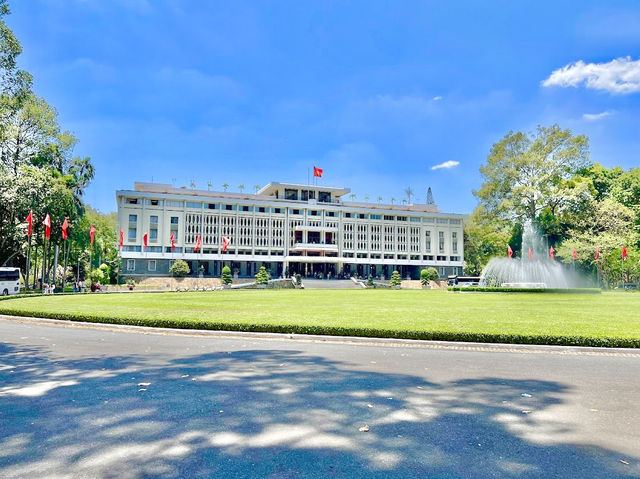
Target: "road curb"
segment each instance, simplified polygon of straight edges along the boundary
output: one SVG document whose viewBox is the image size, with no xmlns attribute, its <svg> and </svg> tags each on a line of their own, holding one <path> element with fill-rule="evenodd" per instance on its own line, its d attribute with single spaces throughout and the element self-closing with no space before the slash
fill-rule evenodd
<svg viewBox="0 0 640 479">
<path fill-rule="evenodd" d="M 366 346 L 378 346 L 467 351 L 472 352 L 487 352 L 533 354 L 576 355 L 595 356 L 635 357 L 640 358 L 640 349 L 634 348 L 616 348 L 572 346 L 466 342 L 388 338 L 318 335 L 308 335 L 288 333 L 253 332 L 167 328 L 103 323 L 79 322 L 74 321 L 0 314 L 0 320 L 22 323 L 130 333 L 163 335 L 168 336 L 205 337 L 228 339 L 251 339 L 277 341 L 286 341 L 309 342 L 331 344 L 348 344 Z"/>
</svg>

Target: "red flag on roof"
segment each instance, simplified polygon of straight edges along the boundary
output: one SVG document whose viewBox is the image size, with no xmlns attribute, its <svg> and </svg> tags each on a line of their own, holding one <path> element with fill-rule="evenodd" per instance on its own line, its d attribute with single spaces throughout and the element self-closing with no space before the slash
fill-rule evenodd
<svg viewBox="0 0 640 479">
<path fill-rule="evenodd" d="M 29 214 L 26 219 L 28 226 L 27 236 L 31 236 L 32 234 L 33 216 L 33 212 L 34 211 L 30 210 Z"/>
<path fill-rule="evenodd" d="M 124 232 L 121 228 L 120 230 L 119 237 L 119 247 L 122 248 L 124 244 Z"/>
<path fill-rule="evenodd" d="M 507 248 L 508 256 L 510 258 L 512 258 L 513 254 L 513 251 L 509 244 Z"/>
<path fill-rule="evenodd" d="M 93 225 L 91 225 L 89 230 L 90 240 L 91 245 L 93 245 L 95 241 L 95 234 L 97 230 L 95 226 Z"/>
<path fill-rule="evenodd" d="M 42 224 L 45 225 L 45 235 L 46 239 L 50 239 L 51 225 L 51 221 L 50 216 L 47 212 L 47 214 Z"/>
<path fill-rule="evenodd" d="M 323 171 L 323 169 L 319 168 L 318 169 L 315 165 L 314 168 L 314 172 L 313 176 L 316 177 L 322 177 Z"/>
<path fill-rule="evenodd" d="M 223 236 L 222 239 L 222 252 L 226 252 L 228 250 L 228 246 L 229 246 L 231 242 L 231 239 L 232 238 Z"/>
<path fill-rule="evenodd" d="M 549 256 L 553 259 L 555 259 L 555 250 L 552 245 L 549 250 Z"/>
<path fill-rule="evenodd" d="M 170 237 L 170 241 L 171 249 L 175 249 L 176 248 L 175 241 L 175 234 L 173 233 L 171 233 Z"/>
<path fill-rule="evenodd" d="M 147 248 L 148 240 L 148 233 L 144 233 L 143 236 L 143 244 L 145 250 Z"/>
<path fill-rule="evenodd" d="M 627 248 L 623 246 L 622 249 L 622 259 L 623 261 L 627 259 Z"/>
<path fill-rule="evenodd" d="M 201 236 L 199 235 L 197 235 L 195 247 L 194 248 L 194 252 L 198 252 L 201 246 Z"/>
<path fill-rule="evenodd" d="M 574 247 L 573 252 L 573 259 L 576 260 L 578 259 L 578 256 L 576 251 Z"/>
<path fill-rule="evenodd" d="M 69 224 L 67 218 L 65 218 L 63 222 L 61 231 L 62 233 L 62 239 L 65 240 L 68 238 L 68 234 L 67 230 L 69 226 Z"/>
<path fill-rule="evenodd" d="M 533 251 L 531 247 L 529 247 L 528 250 L 528 254 L 529 260 L 532 260 L 533 258 Z"/>
</svg>

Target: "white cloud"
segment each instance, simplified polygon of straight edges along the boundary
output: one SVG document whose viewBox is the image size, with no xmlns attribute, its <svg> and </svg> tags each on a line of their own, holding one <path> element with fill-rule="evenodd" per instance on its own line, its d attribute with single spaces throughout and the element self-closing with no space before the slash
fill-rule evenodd
<svg viewBox="0 0 640 479">
<path fill-rule="evenodd" d="M 582 117 L 584 120 L 593 121 L 599 120 L 611 115 L 611 111 L 603 111 L 605 112 L 591 114 L 587 113 L 583 114 Z"/>
<path fill-rule="evenodd" d="M 444 169 L 449 169 L 459 165 L 460 163 L 457 161 L 449 160 L 431 167 L 431 170 Z"/>
<path fill-rule="evenodd" d="M 439 96 L 434 96 L 432 99 L 432 101 L 438 101 L 442 100 L 442 96 L 441 96 L 437 95 Z"/>
<path fill-rule="evenodd" d="M 581 60 L 567 65 L 552 72 L 550 76 L 542 82 L 542 86 L 576 87 L 583 84 L 588 88 L 623 94 L 640 92 L 640 59 L 634 61 L 628 56 L 614 59 L 606 63 L 585 63 Z"/>
</svg>

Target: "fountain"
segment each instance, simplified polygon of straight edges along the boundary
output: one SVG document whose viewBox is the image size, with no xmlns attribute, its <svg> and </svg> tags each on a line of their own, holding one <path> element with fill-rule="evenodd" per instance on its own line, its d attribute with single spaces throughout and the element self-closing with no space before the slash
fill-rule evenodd
<svg viewBox="0 0 640 479">
<path fill-rule="evenodd" d="M 516 258 L 495 257 L 490 260 L 481 273 L 480 285 L 494 287 L 531 288 L 574 288 L 580 286 L 584 283 L 578 275 L 550 257 L 546 242 L 528 218 L 523 225 L 522 244 L 522 257 Z"/>
</svg>

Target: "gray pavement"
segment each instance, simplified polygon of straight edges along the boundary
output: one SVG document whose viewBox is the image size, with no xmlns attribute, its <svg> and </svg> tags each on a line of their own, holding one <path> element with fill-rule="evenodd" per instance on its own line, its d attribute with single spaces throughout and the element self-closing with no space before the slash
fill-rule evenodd
<svg viewBox="0 0 640 479">
<path fill-rule="evenodd" d="M 402 341 L 357 341 L 276 336 L 157 331 L 23 320 L 0 319 L 0 478 L 65 477 L 259 477 L 282 478 L 325 477 L 523 477 L 591 478 L 640 477 L 640 350 L 607 350 L 473 345 Z"/>
</svg>

